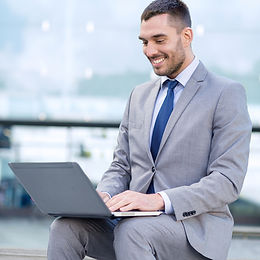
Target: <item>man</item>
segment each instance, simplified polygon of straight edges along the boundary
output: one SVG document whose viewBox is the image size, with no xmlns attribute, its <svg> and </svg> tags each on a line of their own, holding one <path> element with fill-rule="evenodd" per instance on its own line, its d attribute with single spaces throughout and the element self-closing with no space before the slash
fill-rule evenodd
<svg viewBox="0 0 260 260">
<path fill-rule="evenodd" d="M 181 0 L 155 0 L 144 11 L 141 18 L 140 40 L 143 44 L 143 51 L 151 63 L 155 72 L 159 78 L 135 88 L 131 94 L 120 126 L 117 146 L 114 153 L 114 159 L 109 169 L 104 175 L 97 189 L 111 211 L 150 210 L 164 210 L 165 214 L 155 217 L 130 218 L 116 221 L 104 220 L 70 219 L 58 219 L 52 224 L 48 251 L 48 259 L 83 259 L 85 254 L 100 259 L 114 259 L 123 260 L 150 259 L 175 260 L 208 259 L 221 260 L 226 259 L 232 235 L 233 220 L 227 205 L 238 198 L 247 168 L 251 127 L 251 123 L 247 111 L 245 91 L 240 84 L 208 72 L 202 63 L 194 56 L 191 46 L 193 35 L 189 10 Z"/>
</svg>

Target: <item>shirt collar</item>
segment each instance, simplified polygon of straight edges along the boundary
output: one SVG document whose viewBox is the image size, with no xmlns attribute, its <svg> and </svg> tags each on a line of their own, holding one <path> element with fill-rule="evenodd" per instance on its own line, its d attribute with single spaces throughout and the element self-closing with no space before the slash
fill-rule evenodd
<svg viewBox="0 0 260 260">
<path fill-rule="evenodd" d="M 189 80 L 199 64 L 199 60 L 196 56 L 191 63 L 179 74 L 178 74 L 174 80 L 176 80 L 184 87 L 186 87 L 185 86 Z M 174 79 L 171 79 L 166 76 L 161 76 L 161 86 L 163 86 L 163 84 L 167 79 L 172 80 Z"/>
</svg>

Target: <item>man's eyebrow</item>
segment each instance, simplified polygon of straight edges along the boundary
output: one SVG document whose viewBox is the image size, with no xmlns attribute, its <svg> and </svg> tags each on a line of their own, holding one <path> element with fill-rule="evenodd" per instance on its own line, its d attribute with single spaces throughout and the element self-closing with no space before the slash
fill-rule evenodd
<svg viewBox="0 0 260 260">
<path fill-rule="evenodd" d="M 157 34 L 152 36 L 151 38 L 155 38 L 166 37 L 167 35 L 162 33 L 161 34 Z M 146 39 L 140 36 L 138 38 L 143 41 L 146 41 Z"/>
<path fill-rule="evenodd" d="M 157 34 L 152 36 L 152 38 L 156 38 L 165 37 L 168 35 L 162 33 L 161 34 Z"/>
<path fill-rule="evenodd" d="M 145 39 L 140 36 L 139 37 L 138 36 L 139 40 L 145 41 L 147 39 Z"/>
</svg>

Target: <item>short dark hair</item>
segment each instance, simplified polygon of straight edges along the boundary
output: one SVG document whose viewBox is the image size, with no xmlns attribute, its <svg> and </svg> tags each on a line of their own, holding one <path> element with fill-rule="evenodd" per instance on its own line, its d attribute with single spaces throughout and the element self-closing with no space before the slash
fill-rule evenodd
<svg viewBox="0 0 260 260">
<path fill-rule="evenodd" d="M 141 16 L 141 23 L 143 20 L 146 21 L 152 17 L 157 15 L 164 14 L 168 14 L 174 19 L 179 21 L 181 25 L 180 28 L 176 28 L 182 30 L 186 27 L 191 27 L 191 23 L 192 24 L 189 10 L 186 4 L 180 0 L 155 0 L 150 4 L 146 7 Z"/>
</svg>

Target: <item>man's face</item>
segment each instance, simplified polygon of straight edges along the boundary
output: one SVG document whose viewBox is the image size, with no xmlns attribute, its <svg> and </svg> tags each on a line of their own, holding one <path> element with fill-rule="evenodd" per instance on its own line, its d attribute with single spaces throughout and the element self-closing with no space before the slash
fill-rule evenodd
<svg viewBox="0 0 260 260">
<path fill-rule="evenodd" d="M 186 56 L 181 37 L 181 33 L 177 34 L 177 29 L 173 25 L 174 21 L 169 21 L 169 14 L 162 14 L 152 17 L 146 21 L 142 21 L 141 26 L 139 39 L 143 41 L 143 51 L 151 63 L 153 67 L 155 73 L 160 76 L 167 76 L 170 78 L 175 78 L 181 71 L 186 58 Z"/>
</svg>

